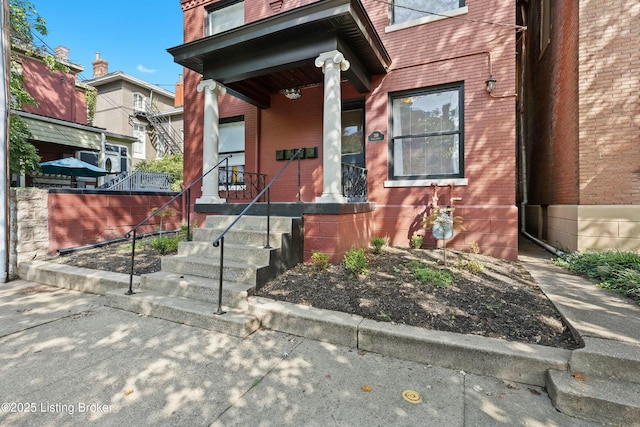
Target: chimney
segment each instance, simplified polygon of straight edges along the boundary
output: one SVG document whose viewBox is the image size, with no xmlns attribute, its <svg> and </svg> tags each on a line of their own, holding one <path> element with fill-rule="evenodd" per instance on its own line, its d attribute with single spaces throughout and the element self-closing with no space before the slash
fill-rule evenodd
<svg viewBox="0 0 640 427">
<path fill-rule="evenodd" d="M 57 60 L 62 61 L 68 62 L 69 60 L 69 48 L 68 48 L 64 46 L 57 46 L 54 50 L 54 55 Z"/>
<path fill-rule="evenodd" d="M 175 93 L 174 106 L 177 107 L 183 106 L 184 91 L 183 74 L 179 74 L 179 81 L 176 83 L 175 88 Z"/>
<path fill-rule="evenodd" d="M 100 58 L 100 53 L 96 51 L 96 59 L 92 62 L 93 66 L 93 78 L 99 77 L 108 74 L 108 61 L 105 60 Z"/>
</svg>

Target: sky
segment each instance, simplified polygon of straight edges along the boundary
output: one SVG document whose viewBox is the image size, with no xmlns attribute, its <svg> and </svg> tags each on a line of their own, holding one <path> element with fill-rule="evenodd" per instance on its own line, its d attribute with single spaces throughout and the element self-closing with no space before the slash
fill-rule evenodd
<svg viewBox="0 0 640 427">
<path fill-rule="evenodd" d="M 84 66 L 84 70 L 78 77 L 79 81 L 93 77 L 93 63 L 97 51 L 101 57 L 109 62 L 109 72 L 120 71 L 173 92 L 183 70 L 181 66 L 173 62 L 173 58 L 165 49 L 183 44 L 182 13 L 179 0 L 158 0 L 151 2 L 133 2 L 129 0 L 110 0 L 106 2 L 71 0 L 31 0 L 39 14 L 45 20 L 48 34 L 42 39 L 51 50 L 60 45 L 69 48 L 69 61 Z"/>
</svg>

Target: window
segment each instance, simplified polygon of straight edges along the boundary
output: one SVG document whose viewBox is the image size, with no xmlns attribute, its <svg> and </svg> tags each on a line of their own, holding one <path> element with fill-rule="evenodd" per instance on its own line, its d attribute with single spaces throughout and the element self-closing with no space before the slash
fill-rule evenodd
<svg viewBox="0 0 640 427">
<path fill-rule="evenodd" d="M 229 170 L 224 169 L 225 163 L 221 164 L 219 176 L 219 184 L 225 184 L 228 182 L 231 184 L 244 184 L 245 148 L 245 126 L 243 117 L 233 119 L 221 120 L 219 127 L 219 158 L 220 160 L 229 154 L 233 156 L 228 160 Z"/>
<path fill-rule="evenodd" d="M 215 4 L 219 6 L 215 9 L 208 9 L 205 26 L 205 35 L 208 36 L 220 33 L 243 25 L 244 23 L 244 1 L 224 2 L 225 1 Z"/>
<path fill-rule="evenodd" d="M 138 93 L 134 93 L 133 96 L 133 110 L 136 111 L 145 111 L 146 109 L 146 102 L 145 98 L 142 94 Z"/>
<path fill-rule="evenodd" d="M 463 85 L 458 85 L 395 95 L 391 97 L 392 123 L 392 133 L 390 141 L 390 179 L 403 180 L 433 178 L 463 178 L 463 113 L 462 109 Z"/>
<path fill-rule="evenodd" d="M 391 7 L 391 24 L 398 24 L 425 18 L 440 18 L 440 14 L 450 15 L 446 12 L 454 11 L 465 6 L 465 0 L 392 0 Z"/>
<path fill-rule="evenodd" d="M 146 127 L 144 125 L 137 123 L 133 123 L 133 135 L 137 140 L 133 145 L 133 156 L 137 158 L 145 158 L 146 131 Z"/>
</svg>

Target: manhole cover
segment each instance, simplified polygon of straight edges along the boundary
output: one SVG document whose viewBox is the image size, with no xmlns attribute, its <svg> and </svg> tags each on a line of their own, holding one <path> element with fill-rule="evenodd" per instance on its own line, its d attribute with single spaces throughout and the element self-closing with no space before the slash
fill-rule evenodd
<svg viewBox="0 0 640 427">
<path fill-rule="evenodd" d="M 419 392 L 412 390 L 404 390 L 402 393 L 402 398 L 408 402 L 415 404 L 422 402 L 422 398 Z"/>
</svg>

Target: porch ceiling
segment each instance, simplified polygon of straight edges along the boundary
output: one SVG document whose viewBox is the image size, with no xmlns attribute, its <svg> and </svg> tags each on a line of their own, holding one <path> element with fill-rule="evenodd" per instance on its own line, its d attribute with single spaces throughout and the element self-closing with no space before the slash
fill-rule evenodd
<svg viewBox="0 0 640 427">
<path fill-rule="evenodd" d="M 319 54 L 336 49 L 342 52 L 351 64 L 350 69 L 343 75 L 360 93 L 369 92 L 371 75 L 384 74 L 392 62 L 359 0 L 322 0 L 280 14 L 221 33 L 168 49 L 175 62 L 201 74 L 204 79 L 212 79 L 224 84 L 232 94 L 261 108 L 268 108 L 270 104 L 270 95 L 288 88 L 307 86 L 322 83 L 323 78 L 322 70 L 313 64 Z"/>
</svg>

